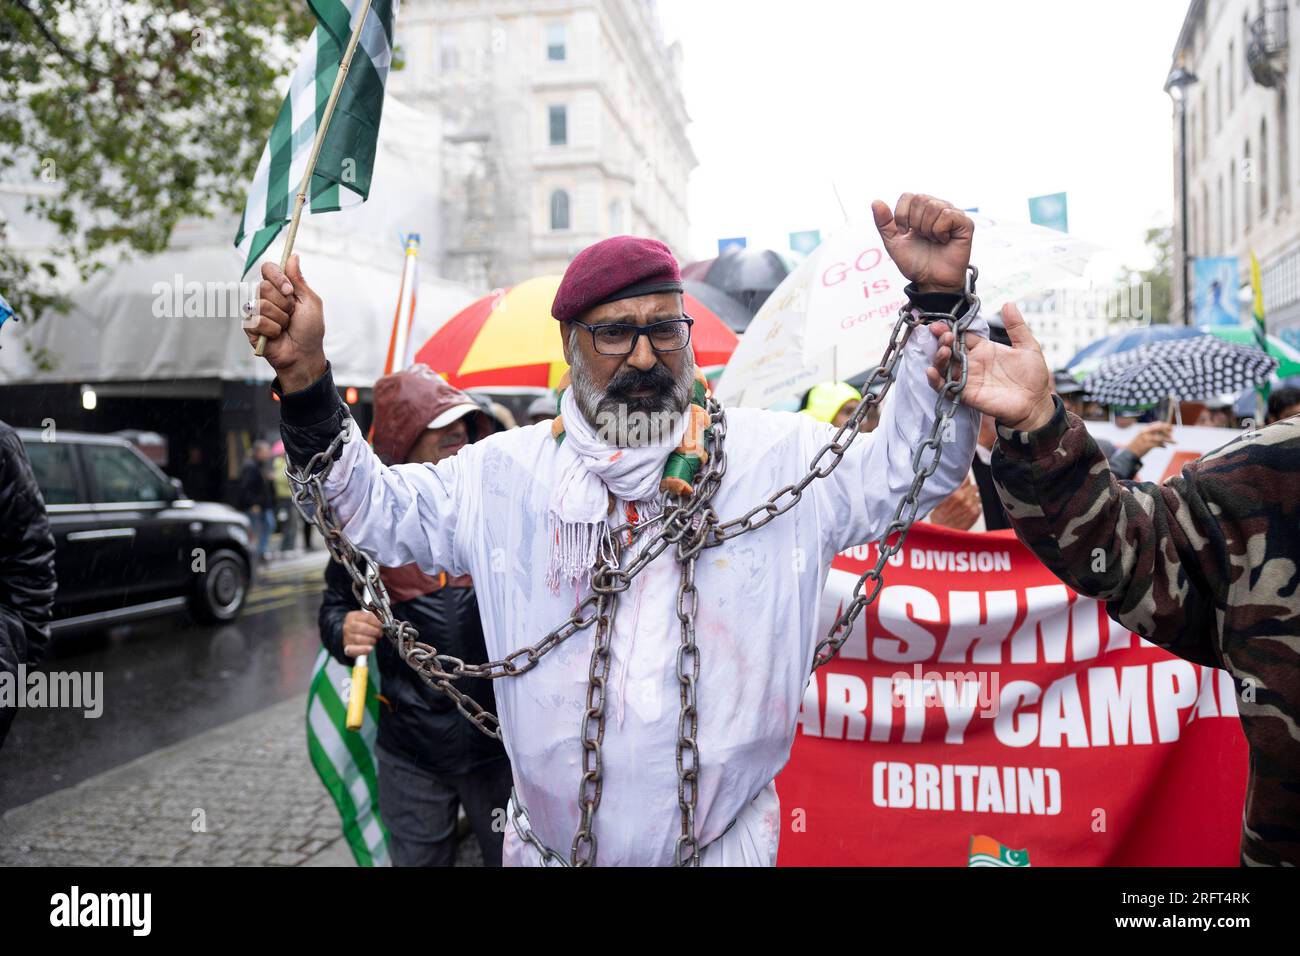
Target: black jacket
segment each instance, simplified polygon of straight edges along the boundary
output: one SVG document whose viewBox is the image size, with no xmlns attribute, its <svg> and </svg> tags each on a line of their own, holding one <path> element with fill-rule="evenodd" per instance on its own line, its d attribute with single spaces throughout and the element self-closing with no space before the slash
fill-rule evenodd
<svg viewBox="0 0 1300 956">
<path fill-rule="evenodd" d="M 401 657 L 391 639 L 381 638 L 369 661 L 370 668 L 379 670 L 382 697 L 377 740 L 383 747 L 436 774 L 460 774 L 471 772 L 489 762 L 506 758 L 503 746 L 474 727 L 449 697 L 429 687 Z M 483 663 L 488 659 L 474 589 L 448 587 L 392 605 L 394 616 L 417 627 L 422 641 L 469 663 Z M 346 570 L 332 560 L 325 573 L 326 588 L 319 616 L 322 643 L 335 659 L 349 668 L 355 661 L 343 653 L 343 622 L 347 612 L 359 610 Z M 457 681 L 455 686 L 494 714 L 497 710 L 490 680 L 469 679 Z"/>
<path fill-rule="evenodd" d="M 242 465 L 239 477 L 237 506 L 245 512 L 255 506 L 272 509 L 275 505 L 274 484 L 266 477 L 261 464 L 252 458 Z"/>
<path fill-rule="evenodd" d="M 19 663 L 33 664 L 40 661 L 48 644 L 55 590 L 55 546 L 48 522 L 45 505 L 21 441 L 11 427 L 0 421 L 0 669 L 15 673 Z"/>
</svg>

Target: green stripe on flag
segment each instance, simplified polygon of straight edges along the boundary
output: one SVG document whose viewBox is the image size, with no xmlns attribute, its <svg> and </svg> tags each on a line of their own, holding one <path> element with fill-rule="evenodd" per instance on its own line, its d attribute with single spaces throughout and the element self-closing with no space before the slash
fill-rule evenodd
<svg viewBox="0 0 1300 956">
<path fill-rule="evenodd" d="M 268 147 L 271 157 L 266 195 L 268 202 L 266 219 L 268 223 L 278 219 L 287 219 L 290 194 L 296 186 L 289 181 L 295 145 L 291 103 L 287 99 L 272 129 Z"/>
<path fill-rule="evenodd" d="M 298 65 L 258 166 L 235 243 L 245 254 L 245 275 L 263 254 L 292 214 L 295 198 L 350 35 L 353 11 L 358 9 L 362 0 L 309 0 L 318 23 Z M 372 0 L 346 77 L 328 127 L 309 186 L 310 212 L 337 211 L 364 201 L 370 193 L 386 80 L 392 57 L 393 0 Z"/>
<path fill-rule="evenodd" d="M 377 804 L 378 796 L 377 775 L 371 751 L 358 732 L 346 731 L 346 704 L 337 694 L 320 694 L 318 700 L 333 725 L 344 728 L 344 732 L 340 736 L 342 742 L 345 747 L 352 762 L 344 768 L 343 776 L 351 785 L 353 781 L 349 774 L 351 770 L 363 780 L 373 802 Z"/>
<path fill-rule="evenodd" d="M 377 734 L 380 685 L 377 670 L 370 671 L 363 725 L 358 733 L 345 728 L 346 707 L 339 689 L 351 672 L 323 650 L 318 655 L 308 696 L 306 719 L 309 755 L 314 767 L 339 810 L 343 833 L 359 866 L 388 865 L 387 831 L 379 817 L 377 771 L 373 750 Z"/>
<path fill-rule="evenodd" d="M 351 9 L 339 0 L 308 0 L 308 4 L 318 21 L 334 38 L 342 46 L 348 42 L 351 32 Z"/>
<path fill-rule="evenodd" d="M 314 734 L 308 733 L 308 746 L 310 759 L 328 792 L 334 800 L 343 820 L 343 834 L 359 866 L 367 867 L 376 865 L 376 859 L 357 824 L 358 812 L 346 785 L 338 774 L 328 753 Z"/>
</svg>

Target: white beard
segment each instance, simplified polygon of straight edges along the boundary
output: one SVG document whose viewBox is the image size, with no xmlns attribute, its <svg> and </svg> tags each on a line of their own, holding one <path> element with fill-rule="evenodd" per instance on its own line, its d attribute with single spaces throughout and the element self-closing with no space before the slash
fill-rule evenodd
<svg viewBox="0 0 1300 956">
<path fill-rule="evenodd" d="M 573 360 L 570 368 L 571 386 L 576 403 L 588 423 L 605 442 L 616 447 L 640 447 L 658 443 L 657 439 L 674 426 L 675 417 L 688 411 L 695 380 L 695 362 L 692 354 L 675 379 L 670 390 L 645 401 L 653 407 L 629 407 L 628 403 L 614 400 L 594 385 L 586 359 L 575 337 L 580 332 L 575 328 L 570 331 L 570 350 Z"/>
</svg>

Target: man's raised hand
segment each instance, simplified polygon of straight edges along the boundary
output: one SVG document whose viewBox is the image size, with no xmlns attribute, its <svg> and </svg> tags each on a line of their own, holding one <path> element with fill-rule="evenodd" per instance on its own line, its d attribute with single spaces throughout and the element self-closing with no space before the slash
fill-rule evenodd
<svg viewBox="0 0 1300 956">
<path fill-rule="evenodd" d="M 1050 374 L 1040 348 L 1016 306 L 1008 302 L 1001 310 L 1004 325 L 1013 346 L 1007 347 L 966 332 L 968 376 L 961 403 L 991 416 L 1001 424 L 1019 430 L 1034 430 L 1046 424 L 1054 413 Z M 930 332 L 940 339 L 933 366 L 926 371 L 929 382 L 937 390 L 944 383 L 955 337 L 947 322 L 937 322 L 929 325 Z"/>
<path fill-rule="evenodd" d="M 243 326 L 251 344 L 255 345 L 260 334 L 267 336 L 264 358 L 277 372 L 284 391 L 291 392 L 306 388 L 324 374 L 326 363 L 322 345 L 324 332 L 323 307 L 320 298 L 307 284 L 301 273 L 299 256 L 291 256 L 286 270 L 282 271 L 275 263 L 264 263 L 253 314 L 248 317 Z"/>
<path fill-rule="evenodd" d="M 961 210 L 944 201 L 927 195 L 903 193 L 893 213 L 884 202 L 877 200 L 871 204 L 874 220 L 889 255 L 904 276 L 915 283 L 921 292 L 951 292 L 964 290 L 974 230 L 973 221 Z"/>
</svg>

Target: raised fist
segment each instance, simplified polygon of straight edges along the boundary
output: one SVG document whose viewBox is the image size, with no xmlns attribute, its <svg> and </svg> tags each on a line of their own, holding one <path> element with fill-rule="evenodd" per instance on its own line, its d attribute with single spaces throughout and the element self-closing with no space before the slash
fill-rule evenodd
<svg viewBox="0 0 1300 956">
<path fill-rule="evenodd" d="M 267 336 L 264 358 L 275 369 L 286 392 L 298 391 L 315 381 L 325 372 L 323 306 L 319 297 L 307 284 L 301 273 L 299 258 L 295 253 L 289 260 L 287 270 L 283 271 L 274 263 L 264 263 L 254 312 L 242 323 L 250 342 L 255 346 L 260 335 Z"/>
<path fill-rule="evenodd" d="M 872 203 L 873 216 L 887 252 L 903 275 L 914 282 L 921 292 L 952 292 L 964 290 L 975 224 L 966 214 L 949 203 L 927 195 L 904 193 L 892 213 L 884 202 L 877 200 Z"/>
</svg>

